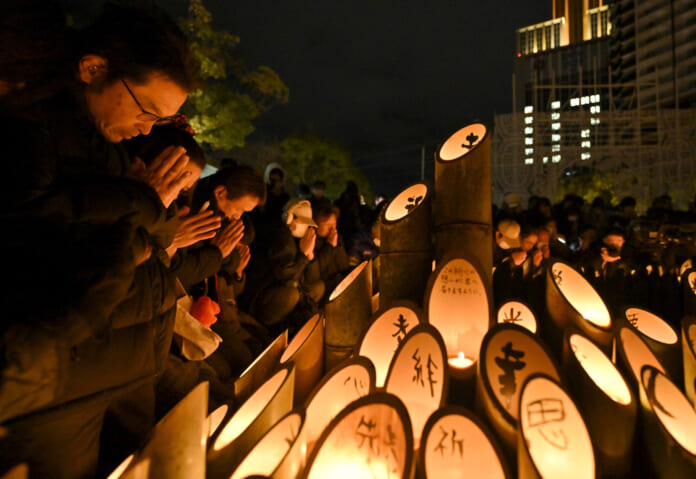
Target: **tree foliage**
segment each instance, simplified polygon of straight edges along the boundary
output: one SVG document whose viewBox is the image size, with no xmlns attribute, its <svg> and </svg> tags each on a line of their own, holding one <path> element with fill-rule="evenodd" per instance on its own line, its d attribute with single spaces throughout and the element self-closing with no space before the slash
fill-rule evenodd
<svg viewBox="0 0 696 479">
<path fill-rule="evenodd" d="M 557 199 L 560 200 L 568 194 L 573 194 L 581 197 L 590 204 L 598 195 L 608 201 L 614 201 L 615 197 L 614 188 L 615 180 L 610 172 L 603 172 L 591 166 L 584 166 L 566 169 L 561 177 L 559 188 L 557 192 Z"/>
<path fill-rule="evenodd" d="M 246 137 L 255 130 L 253 122 L 258 116 L 276 105 L 287 103 L 289 96 L 288 88 L 271 68 L 264 66 L 248 68 L 235 51 L 241 39 L 231 33 L 212 29 L 212 14 L 204 6 L 202 0 L 190 0 L 187 18 L 182 21 L 182 27 L 191 40 L 192 48 L 201 65 L 201 71 L 204 84 L 203 88 L 191 94 L 183 110 L 196 133 L 196 139 L 214 149 L 228 150 L 244 146 Z"/>
</svg>

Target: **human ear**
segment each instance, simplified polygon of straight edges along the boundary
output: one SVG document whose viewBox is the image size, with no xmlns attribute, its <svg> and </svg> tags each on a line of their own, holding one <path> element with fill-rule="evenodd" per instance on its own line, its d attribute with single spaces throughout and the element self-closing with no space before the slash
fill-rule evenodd
<svg viewBox="0 0 696 479">
<path fill-rule="evenodd" d="M 94 80 L 99 80 L 105 77 L 107 71 L 108 63 L 106 59 L 98 55 L 92 54 L 87 54 L 81 58 L 78 64 L 78 72 L 81 81 L 87 84 L 91 84 Z"/>
</svg>

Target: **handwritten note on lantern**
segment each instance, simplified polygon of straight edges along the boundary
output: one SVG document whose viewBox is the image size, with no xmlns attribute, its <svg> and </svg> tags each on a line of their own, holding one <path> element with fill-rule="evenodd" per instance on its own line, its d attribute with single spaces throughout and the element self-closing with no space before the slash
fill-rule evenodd
<svg viewBox="0 0 696 479">
<path fill-rule="evenodd" d="M 385 402 L 367 402 L 357 407 L 349 407 L 339 414 L 324 440 L 318 444 L 311 463 L 307 465 L 307 479 L 339 479 L 372 478 L 397 479 L 403 477 L 410 467 L 409 461 L 413 446 L 408 418 L 401 416 L 405 411 Z"/>
<path fill-rule="evenodd" d="M 494 479 L 505 479 L 505 474 L 497 453 L 489 439 L 480 427 L 468 417 L 461 414 L 448 414 L 441 417 L 432 425 L 425 440 L 425 448 L 424 463 L 427 478 L 465 479 L 471 477 L 474 470 L 476 477 Z"/>
<path fill-rule="evenodd" d="M 308 400 L 306 408 L 306 436 L 308 444 L 313 444 L 318 438 L 323 430 L 337 414 L 347 405 L 358 398 L 367 395 L 372 389 L 372 381 L 370 373 L 364 363 L 352 362 L 336 371 L 330 376 L 324 379 L 312 397 Z"/>
<path fill-rule="evenodd" d="M 406 216 L 414 209 L 418 206 L 425 197 L 427 193 L 427 186 L 423 184 L 417 184 L 411 186 L 404 190 L 399 194 L 390 202 L 385 211 L 385 219 L 388 221 L 396 221 Z"/>
<path fill-rule="evenodd" d="M 661 318 L 649 312 L 639 308 L 630 308 L 625 311 L 626 318 L 632 326 L 646 336 L 664 344 L 674 344 L 678 341 L 678 337 L 675 331 Z"/>
<path fill-rule="evenodd" d="M 408 410 L 413 428 L 414 438 L 418 443 L 424 425 L 428 418 L 442 403 L 445 378 L 445 369 L 446 353 L 435 335 L 437 333 L 432 326 L 423 324 L 417 327 L 407 336 L 394 357 L 385 385 L 386 390 L 402 399 Z"/>
<path fill-rule="evenodd" d="M 387 372 L 394 353 L 405 336 L 412 328 L 419 324 L 418 314 L 410 308 L 402 306 L 396 306 L 385 311 L 373 321 L 360 344 L 358 354 L 368 358 L 374 363 L 376 374 L 376 387 L 383 387 Z"/>
<path fill-rule="evenodd" d="M 584 422 L 572 400 L 556 383 L 545 377 L 537 376 L 527 382 L 522 393 L 520 404 L 520 422 L 522 433 L 530 455 L 539 472 L 541 477 L 572 479 L 595 478 L 594 456 L 591 441 Z"/>
<path fill-rule="evenodd" d="M 522 328 L 505 325 L 500 325 L 492 329 L 485 346 L 484 356 L 485 366 L 483 371 L 493 391 L 495 398 L 503 408 L 514 420 L 518 420 L 518 400 L 522 385 L 528 376 L 533 373 L 544 373 L 556 379 L 559 378 L 555 365 L 544 349 L 531 333 Z"/>
<path fill-rule="evenodd" d="M 518 325 L 524 327 L 533 333 L 536 333 L 537 325 L 536 319 L 532 311 L 525 304 L 518 301 L 509 301 L 500 306 L 497 316 L 497 323 L 509 323 Z"/>
<path fill-rule="evenodd" d="M 439 156 L 442 161 L 452 161 L 465 155 L 474 148 L 485 138 L 486 132 L 486 126 L 480 123 L 476 123 L 467 126 L 454 133 L 442 146 L 439 151 Z"/>
<path fill-rule="evenodd" d="M 448 356 L 455 357 L 462 351 L 467 358 L 478 358 L 480 345 L 489 325 L 489 306 L 487 294 L 481 277 L 474 266 L 464 258 L 453 258 L 440 266 L 435 272 L 436 278 L 429 293 L 428 310 L 429 322 L 438 329 L 444 340 Z"/>
</svg>

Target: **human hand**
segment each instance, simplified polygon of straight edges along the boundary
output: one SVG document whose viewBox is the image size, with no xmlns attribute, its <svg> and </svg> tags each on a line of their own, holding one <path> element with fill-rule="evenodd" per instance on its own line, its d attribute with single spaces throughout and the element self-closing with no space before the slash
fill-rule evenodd
<svg viewBox="0 0 696 479">
<path fill-rule="evenodd" d="M 151 186 L 157 193 L 166 209 L 177 197 L 190 178 L 191 172 L 184 170 L 190 158 L 186 154 L 186 150 L 182 147 L 177 147 L 171 146 L 164 149 L 149 166 L 145 166 L 143 162 L 138 158 L 135 159 L 126 175 L 131 178 L 139 180 L 144 182 Z"/>
<path fill-rule="evenodd" d="M 244 270 L 248 264 L 250 260 L 251 255 L 249 246 L 244 244 L 239 243 L 236 247 L 240 257 L 240 261 L 238 266 L 236 270 L 237 277 L 241 278 Z"/>
<path fill-rule="evenodd" d="M 304 236 L 300 239 L 299 246 L 302 253 L 311 261 L 314 259 L 314 249 L 316 241 L 316 232 L 314 228 L 308 228 Z"/>
<path fill-rule="evenodd" d="M 527 253 L 522 251 L 517 250 L 519 251 L 513 251 L 510 255 L 511 258 L 514 264 L 517 266 L 521 265 L 526 259 L 527 257 Z"/>
<path fill-rule="evenodd" d="M 604 263 L 611 263 L 617 261 L 621 259 L 621 255 L 614 256 L 610 255 L 607 248 L 605 247 L 601 247 L 600 251 L 600 255 Z"/>
<path fill-rule="evenodd" d="M 215 237 L 211 240 L 211 244 L 215 245 L 220 251 L 223 257 L 226 258 L 234 249 L 238 245 L 244 234 L 244 226 L 243 222 L 241 219 L 232 221 L 224 228 L 217 233 Z"/>
<path fill-rule="evenodd" d="M 538 249 L 534 249 L 533 253 L 532 254 L 532 262 L 535 267 L 539 267 L 542 261 L 544 256 L 542 250 Z"/>
<path fill-rule="evenodd" d="M 173 241 L 171 247 L 181 248 L 189 246 L 200 241 L 213 238 L 221 225 L 221 218 L 214 214 L 213 210 L 204 211 L 197 214 L 186 216 L 189 209 L 186 207 L 180 210 L 180 221 Z"/>
<path fill-rule="evenodd" d="M 337 247 L 338 243 L 338 233 L 336 228 L 332 228 L 328 235 L 327 236 L 327 242 L 333 247 Z"/>
</svg>

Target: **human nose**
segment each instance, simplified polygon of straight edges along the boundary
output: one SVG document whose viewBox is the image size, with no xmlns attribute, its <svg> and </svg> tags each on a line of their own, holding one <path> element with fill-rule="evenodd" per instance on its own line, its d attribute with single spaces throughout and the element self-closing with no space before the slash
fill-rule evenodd
<svg viewBox="0 0 696 479">
<path fill-rule="evenodd" d="M 141 135 L 148 135 L 151 131 L 154 124 L 153 122 L 141 122 L 137 124 L 137 127 Z"/>
</svg>

